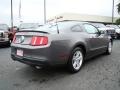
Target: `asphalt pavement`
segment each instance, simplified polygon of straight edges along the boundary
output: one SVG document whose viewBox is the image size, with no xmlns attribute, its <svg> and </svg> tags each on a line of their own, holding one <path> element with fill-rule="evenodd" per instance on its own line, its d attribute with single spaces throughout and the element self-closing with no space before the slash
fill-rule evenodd
<svg viewBox="0 0 120 90">
<path fill-rule="evenodd" d="M 0 48 L 0 90 L 120 90 L 120 40 L 115 40 L 114 43 L 113 47 L 113 51 L 111 55 L 101 55 L 91 59 L 90 60 L 85 62 L 84 66 L 82 68 L 79 72 L 75 74 L 71 74 L 64 68 L 59 67 L 59 68 L 38 69 L 36 69 L 18 62 L 12 60 L 10 56 L 10 48 L 6 47 L 2 48 Z"/>
</svg>

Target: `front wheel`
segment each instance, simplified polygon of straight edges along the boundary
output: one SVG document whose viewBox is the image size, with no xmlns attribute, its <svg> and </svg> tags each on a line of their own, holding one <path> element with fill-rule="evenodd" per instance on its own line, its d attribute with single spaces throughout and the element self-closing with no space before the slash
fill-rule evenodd
<svg viewBox="0 0 120 90">
<path fill-rule="evenodd" d="M 108 45 L 106 52 L 106 54 L 110 55 L 112 52 L 112 42 L 109 42 Z"/>
<path fill-rule="evenodd" d="M 83 51 L 81 48 L 78 47 L 74 49 L 71 54 L 68 62 L 68 67 L 70 71 L 70 72 L 74 73 L 78 72 L 81 68 L 83 63 L 84 58 Z"/>
</svg>

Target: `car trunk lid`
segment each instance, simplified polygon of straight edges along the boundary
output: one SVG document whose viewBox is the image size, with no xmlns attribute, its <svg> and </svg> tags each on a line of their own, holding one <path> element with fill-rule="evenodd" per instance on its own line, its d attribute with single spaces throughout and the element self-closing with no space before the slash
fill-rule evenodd
<svg viewBox="0 0 120 90">
<path fill-rule="evenodd" d="M 33 38 L 35 38 L 36 41 L 36 38 L 37 38 L 37 43 L 38 43 L 38 39 L 39 39 L 39 42 L 42 42 L 42 39 L 44 39 L 44 37 L 48 37 L 48 34 L 49 34 L 48 32 L 44 32 L 44 31 L 21 31 L 16 33 L 14 37 L 13 42 L 14 44 L 21 44 L 21 45 L 31 45 L 31 42 L 33 42 Z M 42 39 L 40 38 L 43 37 Z M 34 42 L 35 43 L 35 41 Z M 38 38 L 39 37 L 39 38 Z M 44 41 L 44 40 L 43 40 Z"/>
</svg>

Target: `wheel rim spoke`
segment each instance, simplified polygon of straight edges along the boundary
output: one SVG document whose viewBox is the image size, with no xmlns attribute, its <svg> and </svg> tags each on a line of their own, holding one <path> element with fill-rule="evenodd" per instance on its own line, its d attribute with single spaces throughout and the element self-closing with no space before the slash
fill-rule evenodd
<svg viewBox="0 0 120 90">
<path fill-rule="evenodd" d="M 76 60 L 73 65 L 75 68 L 77 63 L 76 62 Z"/>
<path fill-rule="evenodd" d="M 73 62 L 73 67 L 77 70 L 81 67 L 83 59 L 83 55 L 82 55 L 81 51 L 76 51 L 73 56 L 73 60 L 72 58 Z"/>
</svg>

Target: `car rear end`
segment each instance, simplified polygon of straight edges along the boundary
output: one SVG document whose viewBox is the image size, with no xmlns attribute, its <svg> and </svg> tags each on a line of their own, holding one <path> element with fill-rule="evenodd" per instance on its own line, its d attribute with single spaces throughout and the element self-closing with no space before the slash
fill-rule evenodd
<svg viewBox="0 0 120 90">
<path fill-rule="evenodd" d="M 8 32 L 3 32 L 5 31 L 0 30 L 0 46 L 9 45 L 10 44 L 8 36 Z"/>
<path fill-rule="evenodd" d="M 48 65 L 53 66 L 59 65 L 63 64 L 62 65 L 67 63 L 69 50 L 69 46 L 66 44 L 64 43 L 70 42 L 66 40 L 65 41 L 63 36 L 57 33 L 57 31 L 52 31 L 54 34 L 47 32 L 44 31 L 46 30 L 41 31 L 29 30 L 25 31 L 20 31 L 15 34 L 11 47 L 11 56 L 13 60 L 21 62 L 29 65 L 42 66 L 50 66 Z M 50 31 L 49 29 L 48 31 Z M 51 27 L 50 28 L 51 30 Z"/>
<path fill-rule="evenodd" d="M 37 65 L 40 65 L 49 63 L 48 61 L 49 55 L 50 47 L 49 49 L 50 43 L 49 41 L 48 43 L 48 35 L 42 33 L 34 32 L 18 32 L 20 33 L 16 33 L 15 37 L 14 37 L 11 49 L 11 54 L 13 59 L 24 63 L 26 64 L 35 65 L 33 64 Z"/>
</svg>

